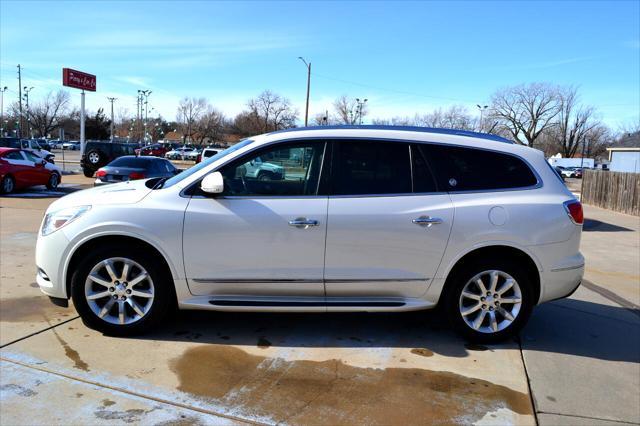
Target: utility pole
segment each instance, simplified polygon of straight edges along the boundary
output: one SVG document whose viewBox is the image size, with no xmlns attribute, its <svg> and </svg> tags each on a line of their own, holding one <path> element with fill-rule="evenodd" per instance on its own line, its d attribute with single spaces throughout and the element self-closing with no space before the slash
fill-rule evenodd
<svg viewBox="0 0 640 426">
<path fill-rule="evenodd" d="M 136 133 L 138 136 L 138 142 L 140 141 L 141 129 L 140 127 L 142 119 L 141 120 L 142 114 L 142 90 L 138 89 L 137 102 L 137 112 Z"/>
<path fill-rule="evenodd" d="M 18 71 L 18 75 L 19 103 L 19 126 L 18 137 L 22 137 L 23 120 L 22 103 L 22 94 L 21 73 L 21 65 L 19 64 L 17 65 Z"/>
<path fill-rule="evenodd" d="M 4 137 L 5 135 L 4 121 L 3 106 L 3 95 L 6 90 L 8 90 L 8 86 L 4 86 L 0 91 L 0 137 Z"/>
<path fill-rule="evenodd" d="M 311 66 L 311 62 L 307 63 L 304 58 L 300 57 L 298 58 L 304 63 L 307 68 L 308 73 L 307 74 L 307 87 L 306 98 L 305 119 L 305 127 L 308 126 L 309 101 L 310 93 L 310 86 Z"/>
<path fill-rule="evenodd" d="M 25 93 L 24 96 L 26 103 L 26 113 L 28 128 L 30 138 L 33 138 L 30 119 L 29 98 L 29 92 L 35 87 L 30 87 L 24 86 L 23 88 Z"/>
<path fill-rule="evenodd" d="M 113 143 L 114 141 L 114 101 L 118 98 L 112 97 L 107 97 L 111 104 L 111 115 L 110 132 L 111 138 L 110 142 Z"/>
</svg>

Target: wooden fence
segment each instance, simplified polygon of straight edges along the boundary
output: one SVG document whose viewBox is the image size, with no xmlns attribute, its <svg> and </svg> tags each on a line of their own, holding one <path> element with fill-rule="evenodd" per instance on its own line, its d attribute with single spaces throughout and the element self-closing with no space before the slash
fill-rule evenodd
<svg viewBox="0 0 640 426">
<path fill-rule="evenodd" d="M 581 197 L 581 201 L 586 204 L 591 204 L 600 207 L 638 216 L 640 216 L 640 173 L 628 173 L 605 171 L 583 169 L 583 177 Z"/>
</svg>

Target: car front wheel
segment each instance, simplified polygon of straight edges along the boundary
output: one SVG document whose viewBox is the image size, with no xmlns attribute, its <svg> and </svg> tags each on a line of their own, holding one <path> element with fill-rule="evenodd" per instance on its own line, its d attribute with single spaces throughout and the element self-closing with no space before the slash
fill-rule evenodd
<svg viewBox="0 0 640 426">
<path fill-rule="evenodd" d="M 445 296 L 445 307 L 450 321 L 455 329 L 469 341 L 481 343 L 495 343 L 515 336 L 526 323 L 532 311 L 534 303 L 530 280 L 525 271 L 512 262 L 478 262 L 455 273 Z"/>
<path fill-rule="evenodd" d="M 89 327 L 109 335 L 120 336 L 128 336 L 142 333 L 159 324 L 171 309 L 174 300 L 170 275 L 158 265 L 157 259 L 130 249 L 112 247 L 98 250 L 84 259 L 73 275 L 72 282 L 72 296 L 73 302 L 84 323 Z"/>
<path fill-rule="evenodd" d="M 57 189 L 58 186 L 60 181 L 60 178 L 57 173 L 52 173 L 48 181 L 46 186 L 48 190 L 53 190 Z"/>
</svg>

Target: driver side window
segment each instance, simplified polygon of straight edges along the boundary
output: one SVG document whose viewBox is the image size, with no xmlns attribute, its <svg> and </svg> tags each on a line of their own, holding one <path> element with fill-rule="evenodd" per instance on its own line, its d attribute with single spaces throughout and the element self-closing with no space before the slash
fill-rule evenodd
<svg viewBox="0 0 640 426">
<path fill-rule="evenodd" d="M 317 195 L 320 173 L 326 144 L 322 142 L 304 142 L 291 144 L 279 144 L 250 154 L 224 167 L 220 171 L 224 178 L 225 188 L 222 195 L 233 196 L 292 196 Z"/>
</svg>

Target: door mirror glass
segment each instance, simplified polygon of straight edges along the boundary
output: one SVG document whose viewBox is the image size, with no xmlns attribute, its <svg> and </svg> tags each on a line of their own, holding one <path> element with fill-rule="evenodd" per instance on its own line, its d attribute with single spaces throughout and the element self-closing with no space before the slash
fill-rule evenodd
<svg viewBox="0 0 640 426">
<path fill-rule="evenodd" d="M 224 190 L 224 182 L 222 174 L 219 172 L 214 172 L 209 174 L 204 177 L 201 183 L 201 190 L 206 193 L 213 194 L 221 194 Z"/>
</svg>

